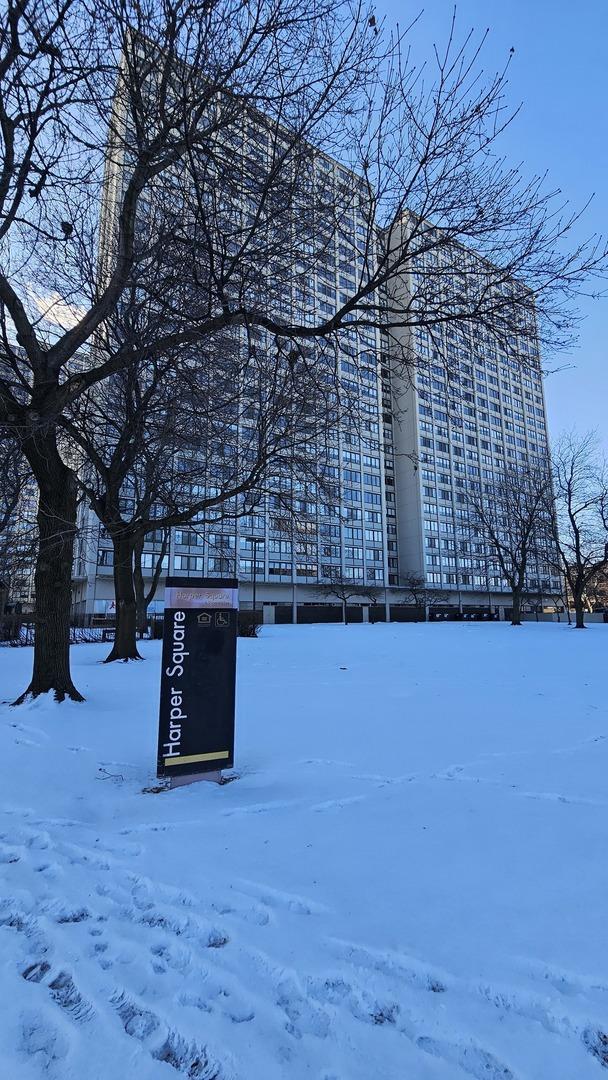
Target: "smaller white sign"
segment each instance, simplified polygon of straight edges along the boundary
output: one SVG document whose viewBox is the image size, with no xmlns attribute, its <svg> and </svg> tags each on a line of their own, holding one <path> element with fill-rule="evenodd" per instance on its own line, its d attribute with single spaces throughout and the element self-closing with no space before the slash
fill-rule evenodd
<svg viewBox="0 0 608 1080">
<path fill-rule="evenodd" d="M 174 587 L 167 587 L 165 591 L 165 609 L 202 609 L 206 608 L 225 609 L 238 609 L 238 589 L 232 589 L 219 586 L 215 588 L 201 588 L 184 586 Z"/>
</svg>

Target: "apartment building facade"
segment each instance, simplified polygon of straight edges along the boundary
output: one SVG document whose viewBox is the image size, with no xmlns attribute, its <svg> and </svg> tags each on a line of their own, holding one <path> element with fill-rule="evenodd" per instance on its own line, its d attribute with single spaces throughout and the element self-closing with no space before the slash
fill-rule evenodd
<svg viewBox="0 0 608 1080">
<path fill-rule="evenodd" d="M 163 578 L 168 574 L 190 576 L 237 576 L 241 585 L 241 602 L 246 606 L 255 603 L 271 606 L 320 602 L 333 584 L 378 591 L 399 585 L 392 425 L 384 420 L 391 411 L 389 373 L 379 330 L 373 326 L 340 332 L 339 384 L 354 406 L 318 444 L 312 442 L 306 450 L 331 480 L 338 497 L 328 498 L 317 484 L 287 471 L 283 479 L 290 489 L 293 516 L 285 516 L 279 496 L 262 494 L 251 513 L 243 513 L 229 501 L 211 522 L 194 521 L 186 527 L 172 529 L 158 591 L 150 606 L 151 611 L 163 609 Z M 323 154 L 314 158 L 314 180 L 323 190 L 333 183 L 352 193 L 343 201 L 349 209 L 343 217 L 341 229 L 327 234 L 312 273 L 307 273 L 307 296 L 303 306 L 297 263 L 292 281 L 281 280 L 280 302 L 288 313 L 290 305 L 311 322 L 331 317 L 347 295 L 354 293 L 363 258 L 369 258 L 369 227 L 358 191 L 362 179 Z M 111 540 L 90 510 L 83 506 L 75 560 L 74 603 L 76 614 L 112 614 L 114 594 Z M 147 537 L 143 559 L 144 574 L 151 576 L 162 549 L 161 531 Z M 263 164 L 264 131 L 247 133 L 255 155 Z M 256 350 L 273 349 L 271 337 L 262 330 L 253 331 Z M 246 407 L 239 413 L 237 438 L 247 439 L 249 420 Z"/>
<path fill-rule="evenodd" d="M 471 507 L 471 495 L 499 490 L 501 474 L 508 470 L 538 469 L 550 478 L 547 422 L 538 339 L 532 317 L 524 332 L 517 334 L 517 320 L 498 337 L 478 325 L 456 322 L 398 331 L 396 345 L 403 344 L 412 364 L 407 379 L 397 379 L 395 390 L 400 407 L 394 435 L 399 556 L 402 584 L 410 576 L 457 607 L 506 607 L 509 591 L 492 547 L 486 540 Z M 422 256 L 409 273 L 392 284 L 392 305 L 405 308 L 425 280 L 425 260 L 436 261 L 430 277 L 444 286 L 452 273 L 472 277 L 481 271 L 479 258 L 461 249 L 457 258 L 447 249 Z M 561 603 L 562 583 L 549 537 L 531 553 L 525 589 L 536 605 L 551 606 Z M 512 285 L 507 281 L 500 286 L 507 298 Z"/>
<path fill-rule="evenodd" d="M 291 489 L 293 514 L 287 521 L 276 496 L 264 493 L 249 514 L 228 503 L 210 522 L 196 521 L 172 530 L 165 552 L 161 531 L 147 535 L 142 568 L 148 580 L 162 557 L 162 576 L 150 610 L 162 611 L 165 575 L 238 577 L 243 606 L 291 607 L 295 619 L 298 605 L 332 601 L 332 584 L 351 590 L 354 603 L 412 604 L 414 585 L 447 606 L 492 609 L 508 606 L 508 589 L 491 550 L 473 525 L 467 502 L 470 489 L 491 484 L 505 467 L 548 461 L 547 427 L 539 352 L 533 333 L 511 338 L 506 349 L 479 327 L 447 324 L 445 329 L 409 329 L 390 334 L 373 327 L 343 331 L 340 341 L 339 374 L 342 386 L 356 403 L 357 422 L 342 421 L 321 444 L 307 447 L 334 482 L 338 497 L 328 500 L 314 484 L 293 474 L 283 477 Z M 327 233 L 307 282 L 304 316 L 311 321 L 330 317 L 353 290 L 364 259 L 369 257 L 369 226 L 360 192 L 361 178 L 320 152 L 315 155 L 311 191 L 335 183 L 351 193 L 340 230 Z M 76 614 L 112 615 L 114 602 L 112 542 L 91 511 L 83 505 L 75 558 L 74 605 Z M 549 562 L 536 559 L 528 572 L 528 589 L 550 603 L 561 594 L 561 582 Z M 295 262 L 292 281 L 283 275 L 278 290 L 283 311 L 296 310 L 302 317 L 302 268 Z M 391 307 L 407 306 L 425 265 L 419 264 L 391 284 Z M 263 166 L 268 148 L 263 127 L 253 127 L 243 135 L 248 153 Z M 256 330 L 258 349 L 272 348 L 270 336 Z M 247 412 L 239 414 L 237 436 L 247 436 Z M 406 337 L 407 373 L 396 356 Z M 117 188 L 115 175 L 108 187 L 110 198 Z M 447 272 L 451 259 L 444 251 Z"/>
<path fill-rule="evenodd" d="M 548 441 L 540 357 L 530 339 L 514 342 L 510 354 L 502 353 L 490 336 L 474 329 L 467 336 L 460 327 L 446 330 L 441 341 L 436 330 L 418 329 L 410 333 L 410 351 L 416 363 L 406 382 L 391 366 L 391 352 L 387 336 L 376 331 L 352 343 L 358 355 L 341 361 L 343 375 L 363 397 L 368 431 L 336 430 L 333 445 L 321 449 L 340 486 L 340 501 L 330 507 L 314 499 L 296 496 L 292 529 L 277 521 L 272 496 L 265 496 L 254 514 L 202 528 L 173 529 L 162 573 L 212 577 L 233 574 L 240 580 L 242 606 L 263 606 L 292 606 L 294 620 L 297 606 L 331 601 L 331 581 L 353 588 L 353 603 L 369 604 L 371 595 L 384 604 L 411 604 L 422 588 L 434 602 L 465 611 L 484 608 L 494 611 L 509 606 L 509 591 L 493 553 L 472 521 L 467 502 L 470 486 L 491 485 L 505 468 L 547 462 Z M 75 582 L 75 607 L 78 612 L 111 614 L 113 603 L 111 542 L 89 512 L 78 543 Z M 561 596 L 562 584 L 552 562 L 535 557 L 529 566 L 527 588 L 542 606 L 550 607 Z M 337 252 L 318 272 L 316 302 L 329 311 L 338 300 L 340 285 L 350 265 L 345 251 Z M 159 554 L 161 535 L 149 537 L 144 556 L 144 571 L 151 575 Z M 163 610 L 162 580 L 150 610 Z"/>
</svg>

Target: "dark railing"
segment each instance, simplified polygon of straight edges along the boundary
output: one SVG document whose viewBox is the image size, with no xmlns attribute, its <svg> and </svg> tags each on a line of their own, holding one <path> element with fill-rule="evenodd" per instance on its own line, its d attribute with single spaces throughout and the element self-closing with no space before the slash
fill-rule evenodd
<svg viewBox="0 0 608 1080">
<path fill-rule="evenodd" d="M 33 646 L 35 637 L 35 617 L 30 614 L 11 615 L 0 616 L 0 646 L 9 647 Z M 96 625 L 92 616 L 81 616 L 74 619 L 70 629 L 70 644 L 91 643 L 104 640 L 105 625 Z"/>
<path fill-rule="evenodd" d="M 73 616 L 70 634 L 71 644 L 102 642 L 113 640 L 115 631 L 115 619 L 111 616 L 95 614 L 81 614 Z M 35 634 L 35 617 L 32 613 L 0 615 L 0 647 L 33 646 Z M 462 611 L 451 605 L 435 605 L 428 608 L 429 621 L 457 620 L 492 621 L 499 619 L 498 609 L 491 610 L 487 607 L 463 607 Z M 321 604 L 299 604 L 297 611 L 297 620 L 299 624 L 324 623 L 340 623 L 343 619 L 342 605 L 338 603 Z M 390 604 L 390 622 L 412 622 L 425 621 L 427 614 L 424 607 L 404 604 Z M 263 622 L 263 610 L 259 608 L 255 611 L 247 609 L 239 611 L 239 636 L 255 636 L 257 628 Z M 137 636 L 156 640 L 163 639 L 163 613 L 155 613 L 148 616 L 145 632 Z M 292 604 L 277 604 L 274 608 L 274 622 L 278 624 L 291 623 L 293 619 Z M 368 617 L 370 623 L 386 621 L 385 604 L 369 604 Z M 347 622 L 363 622 L 363 605 L 347 605 Z M 505 609 L 505 618 L 510 618 L 510 609 Z M 608 612 L 603 619 L 608 622 Z"/>
<path fill-rule="evenodd" d="M 70 644 L 105 642 L 113 640 L 115 632 L 115 618 L 89 614 L 73 615 L 70 631 Z M 32 613 L 0 615 L 0 647 L 10 647 L 33 646 L 35 637 L 35 618 Z M 262 610 L 255 611 L 239 611 L 239 636 L 256 636 L 257 628 L 262 622 Z M 163 638 L 163 615 L 161 613 L 148 616 L 145 633 L 139 633 L 137 637 L 158 640 Z"/>
</svg>

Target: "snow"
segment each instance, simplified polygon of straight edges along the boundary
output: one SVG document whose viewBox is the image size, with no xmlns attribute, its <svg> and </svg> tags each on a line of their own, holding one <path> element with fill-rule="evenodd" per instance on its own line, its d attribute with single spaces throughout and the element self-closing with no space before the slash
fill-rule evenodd
<svg viewBox="0 0 608 1080">
<path fill-rule="evenodd" d="M 158 642 L 145 642 L 143 663 L 100 666 L 107 645 L 79 645 L 72 652 L 77 685 L 88 697 L 85 705 L 40 700 L 18 709 L 0 706 L 3 739 L 0 844 L 0 1074 L 8 1080 L 179 1080 L 179 1076 L 209 1080 L 598 1080 L 608 1066 L 607 810 L 608 740 L 605 673 L 608 626 L 593 626 L 583 633 L 558 624 L 456 624 L 266 627 L 258 640 L 239 640 L 236 782 L 222 787 L 203 783 L 156 795 L 141 792 L 154 781 L 160 651 Z M 0 650 L 0 693 L 9 701 L 28 682 L 29 649 Z"/>
</svg>

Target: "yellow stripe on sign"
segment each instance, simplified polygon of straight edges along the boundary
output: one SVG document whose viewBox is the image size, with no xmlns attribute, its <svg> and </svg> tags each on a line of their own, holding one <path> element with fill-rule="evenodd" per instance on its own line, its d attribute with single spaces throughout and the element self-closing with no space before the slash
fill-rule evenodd
<svg viewBox="0 0 608 1080">
<path fill-rule="evenodd" d="M 174 765 L 185 764 L 207 761 L 227 759 L 230 755 L 229 750 L 196 755 L 176 756 L 164 757 L 164 763 L 166 767 Z"/>
</svg>

